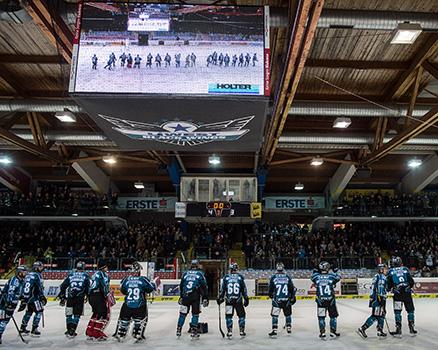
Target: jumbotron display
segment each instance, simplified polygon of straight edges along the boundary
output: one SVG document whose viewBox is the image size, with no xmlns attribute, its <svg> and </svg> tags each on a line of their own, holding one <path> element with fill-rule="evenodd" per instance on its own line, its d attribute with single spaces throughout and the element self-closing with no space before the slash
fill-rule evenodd
<svg viewBox="0 0 438 350">
<path fill-rule="evenodd" d="M 260 96 L 269 95 L 269 37 L 268 8 L 249 6 L 229 6 L 131 3 L 121 2 L 84 2 L 80 7 L 78 16 L 70 83 L 70 93 L 149 94 L 214 95 L 245 95 Z"/>
</svg>

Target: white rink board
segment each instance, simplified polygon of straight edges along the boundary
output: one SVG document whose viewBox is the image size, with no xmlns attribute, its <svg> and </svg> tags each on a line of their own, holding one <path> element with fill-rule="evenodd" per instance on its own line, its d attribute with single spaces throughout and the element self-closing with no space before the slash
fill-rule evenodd
<svg viewBox="0 0 438 350">
<path fill-rule="evenodd" d="M 155 303 L 149 306 L 149 322 L 146 332 L 146 344 L 132 344 L 132 339 L 121 344 L 112 339 L 103 344 L 87 342 L 84 335 L 86 324 L 91 313 L 87 303 L 85 315 L 81 321 L 78 330 L 79 336 L 73 340 L 66 340 L 64 334 L 64 310 L 54 302 L 50 302 L 46 309 L 45 316 L 46 329 L 42 329 L 42 338 L 36 339 L 31 337 L 28 345 L 21 343 L 11 321 L 4 335 L 2 349 L 32 349 L 36 350 L 51 349 L 75 349 L 79 350 L 92 349 L 178 349 L 182 350 L 191 349 L 208 350 L 222 349 L 242 350 L 269 349 L 346 349 L 350 350 L 359 349 L 437 349 L 438 333 L 436 329 L 438 318 L 438 299 L 415 299 L 417 326 L 419 333 L 415 338 L 407 334 L 406 316 L 403 314 L 403 327 L 404 335 L 402 339 L 397 339 L 390 336 L 383 340 L 377 339 L 374 326 L 368 331 L 369 339 L 363 340 L 355 333 L 355 329 L 361 325 L 369 315 L 368 300 L 338 300 L 339 313 L 338 326 L 341 338 L 332 340 L 322 341 L 318 339 L 318 326 L 316 318 L 315 302 L 311 300 L 299 300 L 294 307 L 293 316 L 293 334 L 287 337 L 281 329 L 278 339 L 268 339 L 267 334 L 271 328 L 270 301 L 251 301 L 247 311 L 247 339 L 236 338 L 231 340 L 222 339 L 218 330 L 218 308 L 214 302 L 201 313 L 201 322 L 208 322 L 210 331 L 195 342 L 186 334 L 179 341 L 175 337 L 175 330 L 178 313 L 178 303 Z M 109 335 L 115 330 L 116 319 L 122 303 L 118 303 L 113 309 L 113 317 L 107 329 Z M 388 304 L 390 328 L 394 327 L 392 303 Z M 21 321 L 22 313 L 16 315 L 17 322 Z M 285 320 L 281 316 L 280 327 Z M 237 332 L 236 317 L 234 332 Z"/>
</svg>

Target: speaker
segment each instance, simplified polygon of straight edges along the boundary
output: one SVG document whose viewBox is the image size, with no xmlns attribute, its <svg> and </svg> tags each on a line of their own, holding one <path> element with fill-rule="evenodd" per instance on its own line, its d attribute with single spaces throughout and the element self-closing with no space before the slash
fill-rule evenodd
<svg viewBox="0 0 438 350">
<path fill-rule="evenodd" d="M 356 170 L 356 176 L 359 178 L 370 178 L 372 172 L 371 168 L 367 167 L 361 167 Z"/>
<path fill-rule="evenodd" d="M 149 42 L 149 34 L 139 34 L 138 37 L 138 45 L 141 46 L 147 46 L 149 45 L 148 40 Z"/>
</svg>

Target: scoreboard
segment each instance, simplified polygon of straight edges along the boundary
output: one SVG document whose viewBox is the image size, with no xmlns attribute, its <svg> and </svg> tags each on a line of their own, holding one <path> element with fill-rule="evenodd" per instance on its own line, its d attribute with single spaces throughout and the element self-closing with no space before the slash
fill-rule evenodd
<svg viewBox="0 0 438 350">
<path fill-rule="evenodd" d="M 251 218 L 251 203 L 242 203 L 223 201 L 213 201 L 211 202 L 205 202 L 187 203 L 186 213 L 187 217 L 230 217 Z"/>
</svg>

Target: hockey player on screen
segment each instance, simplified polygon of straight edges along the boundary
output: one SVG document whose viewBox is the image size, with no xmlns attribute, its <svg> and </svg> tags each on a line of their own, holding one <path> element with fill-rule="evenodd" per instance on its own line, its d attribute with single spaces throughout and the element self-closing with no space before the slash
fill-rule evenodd
<svg viewBox="0 0 438 350">
<path fill-rule="evenodd" d="M 121 67 L 124 67 L 126 63 L 127 58 L 127 54 L 126 56 L 125 52 L 123 52 L 122 55 L 119 56 L 120 62 Z"/>
<path fill-rule="evenodd" d="M 191 57 L 189 53 L 186 57 L 185 61 L 185 65 L 184 68 L 189 68 L 191 63 Z"/>
<path fill-rule="evenodd" d="M 111 54 L 108 59 L 107 63 L 104 67 L 104 69 L 108 68 L 108 70 L 112 70 L 113 64 L 113 58 Z"/>
<path fill-rule="evenodd" d="M 164 58 L 165 63 L 165 67 L 170 67 L 171 63 L 171 57 L 167 52 Z"/>
<path fill-rule="evenodd" d="M 97 70 L 98 56 L 97 58 L 96 54 L 94 54 L 91 60 L 92 60 L 92 69 Z"/>
<path fill-rule="evenodd" d="M 249 53 L 248 52 L 245 56 L 245 62 L 244 66 L 247 67 L 251 64 L 250 63 L 251 57 Z"/>
<path fill-rule="evenodd" d="M 38 329 L 47 300 L 44 294 L 43 280 L 41 274 L 44 269 L 42 262 L 36 260 L 32 267 L 32 272 L 28 273 L 25 278 L 22 295 L 22 300 L 18 311 L 22 311 L 26 308 L 26 311 L 23 317 L 20 331 L 24 335 L 30 334 L 28 333 L 27 326 L 33 314 L 35 314 L 33 318 L 31 334 L 32 336 L 39 337 L 41 334 Z"/>
<path fill-rule="evenodd" d="M 180 297 L 178 302 L 180 305 L 180 310 L 176 333 L 177 337 L 181 336 L 183 326 L 191 307 L 192 317 L 190 327 L 191 338 L 199 338 L 198 327 L 201 298 L 203 307 L 208 307 L 209 302 L 208 297 L 208 289 L 206 280 L 204 275 L 200 268 L 198 260 L 192 260 L 190 269 L 183 274 L 179 287 L 180 291 Z"/>
<path fill-rule="evenodd" d="M 142 58 L 137 54 L 137 55 L 134 59 L 134 68 L 138 68 L 139 70 Z"/>
<path fill-rule="evenodd" d="M 139 342 L 145 339 L 144 333 L 148 322 L 147 293 L 151 293 L 157 290 L 156 285 L 144 276 L 130 276 L 122 279 L 120 290 L 123 295 L 125 295 L 124 302 L 121 309 L 118 323 L 116 336 L 120 342 L 124 340 L 129 330 L 131 321 L 133 321 L 133 325 L 132 336 Z M 138 272 L 142 269 L 138 262 L 134 262 L 133 266 L 134 271 Z"/>
<path fill-rule="evenodd" d="M 2 336 L 4 332 L 7 325 L 12 317 L 18 303 L 22 294 L 22 290 L 24 285 L 24 279 L 27 273 L 27 268 L 24 266 L 18 266 L 15 272 L 15 275 L 7 281 L 0 293 L 0 344 L 2 344 Z"/>
<path fill-rule="evenodd" d="M 257 54 L 255 52 L 252 58 L 252 62 L 253 68 L 256 64 L 256 62 L 258 62 Z"/>
<path fill-rule="evenodd" d="M 230 60 L 230 56 L 226 53 L 224 57 L 224 63 L 225 67 L 229 67 Z"/>
<path fill-rule="evenodd" d="M 213 65 L 213 59 L 212 55 L 208 55 L 207 58 L 206 63 L 207 61 L 206 66 L 209 67 L 212 63 Z"/>
<path fill-rule="evenodd" d="M 367 319 L 365 323 L 358 329 L 358 333 L 362 338 L 367 338 L 366 330 L 373 325 L 374 322 L 377 321 L 377 333 L 378 337 L 386 337 L 387 335 L 383 330 L 386 312 L 387 284 L 387 276 L 388 270 L 386 264 L 378 264 L 378 273 L 373 277 L 370 293 L 369 307 L 372 308 L 371 316 Z"/>
<path fill-rule="evenodd" d="M 146 66 L 147 67 L 152 68 L 152 63 L 153 57 L 151 53 L 149 53 L 147 57 Z"/>
<path fill-rule="evenodd" d="M 236 54 L 235 53 L 232 57 L 232 66 L 235 67 L 236 67 L 236 65 L 238 58 Z"/>
<path fill-rule="evenodd" d="M 133 63 L 133 59 L 130 53 L 129 52 L 127 59 L 127 68 L 132 68 Z"/>
<path fill-rule="evenodd" d="M 83 312 L 85 299 L 89 292 L 90 280 L 89 276 L 85 271 L 85 262 L 79 261 L 76 266 L 76 270 L 70 273 L 64 280 L 60 286 L 60 292 L 58 296 L 61 306 L 65 306 L 66 324 L 66 330 L 65 334 L 69 339 L 77 336 L 76 330 Z"/>
<path fill-rule="evenodd" d="M 92 310 L 92 316 L 87 326 L 86 333 L 89 340 L 93 340 L 106 341 L 107 335 L 103 332 L 108 323 L 110 318 L 110 307 L 114 305 L 115 303 L 114 297 L 110 289 L 110 279 L 108 275 L 108 266 L 101 260 L 98 261 L 98 271 L 92 276 L 89 291 L 89 295 L 88 299 Z"/>
<path fill-rule="evenodd" d="M 233 320 L 234 310 L 239 318 L 239 324 L 240 336 L 242 337 L 246 336 L 245 330 L 246 314 L 245 309 L 249 304 L 246 285 L 243 276 L 238 273 L 238 265 L 235 263 L 231 263 L 229 269 L 230 269 L 230 273 L 224 276 L 221 282 L 220 292 L 217 301 L 218 305 L 222 304 L 225 300 L 225 314 L 227 329 L 227 337 L 232 338 Z"/>
<path fill-rule="evenodd" d="M 112 62 L 112 67 L 115 68 L 116 57 L 113 51 L 110 56 L 110 58 Z"/>
<path fill-rule="evenodd" d="M 161 67 L 162 58 L 161 58 L 160 54 L 157 54 L 155 58 L 156 67 Z"/>
<path fill-rule="evenodd" d="M 197 57 L 194 53 L 193 51 L 190 56 L 191 62 L 191 66 L 194 67 L 196 66 L 196 61 Z"/>
<path fill-rule="evenodd" d="M 220 53 L 218 57 L 218 62 L 220 67 L 222 67 L 224 59 L 224 57 L 222 53 Z"/>
<path fill-rule="evenodd" d="M 402 307 L 404 306 L 408 314 L 407 316 L 410 333 L 413 335 L 418 334 L 414 326 L 415 318 L 414 313 L 415 309 L 412 297 L 412 289 L 414 285 L 414 281 L 407 267 L 402 266 L 402 261 L 400 257 L 392 257 L 390 263 L 390 268 L 388 274 L 388 291 L 393 292 L 393 303 L 396 326 L 396 331 L 391 333 L 392 335 L 401 336 L 402 332 Z"/>
<path fill-rule="evenodd" d="M 179 53 L 175 54 L 175 66 L 176 68 L 180 68 L 181 64 L 181 55 L 182 54 Z"/>
<path fill-rule="evenodd" d="M 330 318 L 330 337 L 338 337 L 341 335 L 337 331 L 337 321 L 338 313 L 336 305 L 335 292 L 335 286 L 341 279 L 340 275 L 337 273 L 337 269 L 333 269 L 333 272 L 330 272 L 331 267 L 328 262 L 323 261 L 319 264 L 318 269 L 314 269 L 311 279 L 316 288 L 316 293 L 317 313 L 318 317 L 320 334 L 319 337 L 325 341 L 326 335 L 326 323 L 325 321 L 327 310 Z"/>
<path fill-rule="evenodd" d="M 272 316 L 272 330 L 268 335 L 271 337 L 277 337 L 278 321 L 281 310 L 283 311 L 286 321 L 286 330 L 289 335 L 291 333 L 292 319 L 292 305 L 296 303 L 296 298 L 295 294 L 296 290 L 291 278 L 284 272 L 284 263 L 278 263 L 276 267 L 276 273 L 272 276 L 270 280 L 268 294 L 272 301 L 271 318 Z"/>
<path fill-rule="evenodd" d="M 242 52 L 239 56 L 238 68 L 239 67 L 243 67 L 244 61 L 244 57 Z"/>
</svg>

